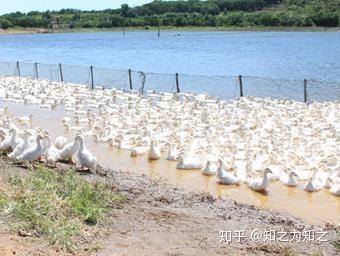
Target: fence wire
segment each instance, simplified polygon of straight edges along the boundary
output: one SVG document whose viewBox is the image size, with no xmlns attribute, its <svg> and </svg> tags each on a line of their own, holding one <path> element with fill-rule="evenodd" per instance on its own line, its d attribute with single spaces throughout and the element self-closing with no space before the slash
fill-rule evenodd
<svg viewBox="0 0 340 256">
<path fill-rule="evenodd" d="M 196 93 L 205 94 L 211 97 L 224 99 L 228 100 L 237 98 L 241 96 L 252 96 L 266 98 L 272 98 L 289 99 L 299 101 L 340 101 L 340 82 L 326 82 L 311 80 L 290 80 L 266 78 L 246 76 L 210 76 L 179 74 L 165 74 L 147 73 L 139 71 L 123 70 L 114 70 L 105 68 L 76 66 L 60 64 L 52 65 L 37 63 L 11 62 L 0 62 L 0 75 L 5 76 L 18 76 L 79 84 L 90 86 L 93 88 L 99 87 L 104 88 L 115 88 L 127 90 L 132 89 L 144 93 L 149 91 L 166 92 Z"/>
<path fill-rule="evenodd" d="M 0 62 L 0 74 L 5 75 L 17 75 L 16 70 L 16 65 L 17 67 L 16 63 L 2 62 Z"/>
<path fill-rule="evenodd" d="M 37 64 L 37 67 L 38 77 L 44 79 L 56 81 L 61 81 L 61 78 L 58 65 L 41 65 Z"/>
<path fill-rule="evenodd" d="M 129 82 L 128 71 L 116 70 L 107 69 L 103 68 L 99 68 L 93 67 L 93 82 L 94 86 L 102 87 L 107 88 L 114 88 L 112 87 L 119 89 L 129 89 Z"/>
<path fill-rule="evenodd" d="M 145 72 L 132 71 L 133 90 L 134 89 L 138 90 L 141 92 L 151 91 L 164 92 L 176 92 L 176 79 L 175 75 L 166 74 L 144 73 Z"/>
<path fill-rule="evenodd" d="M 335 84 L 333 83 L 327 82 L 323 82 L 312 80 L 308 80 L 307 87 L 307 97 L 309 101 L 322 101 L 320 102 L 327 101 L 339 101 L 340 99 L 340 83 Z"/>
<path fill-rule="evenodd" d="M 294 80 L 275 79 L 245 76 L 242 77 L 243 85 L 244 96 L 252 96 L 266 98 L 268 97 L 273 98 L 281 98 L 294 100 L 299 101 L 304 101 L 304 81 Z"/>
<path fill-rule="evenodd" d="M 237 77 L 225 76 L 207 76 L 185 75 L 179 75 L 179 86 L 181 92 L 189 92 L 187 93 L 193 92 L 198 93 L 207 94 L 212 97 L 218 97 L 224 99 L 234 99 L 240 96 L 238 80 Z"/>
<path fill-rule="evenodd" d="M 68 65 L 61 65 L 63 80 L 63 82 L 67 82 L 71 83 L 87 85 L 91 85 L 91 71 L 90 67 L 84 67 Z"/>
<path fill-rule="evenodd" d="M 20 62 L 19 67 L 16 71 L 18 75 L 19 74 L 21 75 L 19 76 L 31 78 L 36 78 L 35 64 L 31 63 L 24 63 Z"/>
</svg>

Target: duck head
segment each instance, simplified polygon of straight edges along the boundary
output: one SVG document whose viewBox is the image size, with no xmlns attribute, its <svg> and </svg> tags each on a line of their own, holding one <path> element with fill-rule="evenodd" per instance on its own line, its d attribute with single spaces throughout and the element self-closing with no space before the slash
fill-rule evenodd
<svg viewBox="0 0 340 256">
<path fill-rule="evenodd" d="M 217 164 L 218 168 L 222 168 L 224 163 L 222 159 L 218 159 Z"/>
<path fill-rule="evenodd" d="M 78 142 L 82 142 L 83 140 L 83 136 L 80 134 L 76 134 L 75 139 L 74 140 Z"/>
<path fill-rule="evenodd" d="M 27 139 L 33 134 L 28 130 L 25 130 L 23 136 L 26 140 Z"/>
<path fill-rule="evenodd" d="M 36 138 L 37 143 L 39 144 L 41 141 L 42 139 L 43 141 L 43 136 L 40 134 L 38 134 Z"/>
<path fill-rule="evenodd" d="M 290 170 L 288 174 L 289 178 L 294 178 L 294 177 L 298 178 L 298 175 L 295 173 L 297 172 L 291 171 Z"/>
<path fill-rule="evenodd" d="M 264 175 L 268 175 L 269 173 L 272 174 L 272 170 L 271 172 L 270 168 L 265 168 L 264 171 Z"/>
</svg>

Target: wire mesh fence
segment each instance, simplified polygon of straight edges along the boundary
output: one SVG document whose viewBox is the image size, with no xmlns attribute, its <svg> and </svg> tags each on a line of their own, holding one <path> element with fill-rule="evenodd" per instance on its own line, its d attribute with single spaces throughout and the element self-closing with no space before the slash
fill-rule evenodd
<svg viewBox="0 0 340 256">
<path fill-rule="evenodd" d="M 115 70 L 90 66 L 86 67 L 58 64 L 54 65 L 35 63 L 13 62 L 0 62 L 0 75 L 5 76 L 16 76 L 56 81 L 86 85 L 95 88 L 99 87 L 104 88 L 117 88 L 127 90 L 138 90 L 141 94 L 151 90 L 162 92 L 201 93 L 214 97 L 218 97 L 224 99 L 233 99 L 243 96 L 251 96 L 282 99 L 287 99 L 299 101 L 340 101 L 340 82 L 324 82 L 312 80 L 290 80 L 266 78 L 246 76 L 210 76 L 179 74 L 160 74 L 129 70 Z"/>
<path fill-rule="evenodd" d="M 266 98 L 266 97 L 275 98 L 282 98 L 294 100 L 299 101 L 304 101 L 304 81 L 296 80 L 291 80 L 277 79 L 254 77 L 246 76 L 242 77 L 244 96 L 252 96 Z"/>
<path fill-rule="evenodd" d="M 181 92 L 187 92 L 206 93 L 210 96 L 228 99 L 234 99 L 240 96 L 238 78 L 229 76 L 206 76 L 184 75 L 179 75 L 179 87 Z"/>
</svg>

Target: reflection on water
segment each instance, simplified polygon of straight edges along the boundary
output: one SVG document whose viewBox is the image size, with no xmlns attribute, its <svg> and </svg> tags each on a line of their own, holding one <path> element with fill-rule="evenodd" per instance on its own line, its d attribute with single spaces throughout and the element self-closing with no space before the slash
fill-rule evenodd
<svg viewBox="0 0 340 256">
<path fill-rule="evenodd" d="M 251 190 L 244 184 L 240 186 L 228 186 L 217 184 L 215 177 L 209 177 L 201 175 L 199 171 L 176 170 L 176 163 L 164 160 L 150 161 L 145 156 L 132 158 L 129 151 L 119 150 L 115 148 L 111 149 L 105 144 L 95 144 L 92 139 L 87 139 L 87 147 L 97 156 L 101 166 L 124 170 L 140 174 L 144 173 L 149 175 L 153 178 L 162 177 L 166 178 L 171 183 L 176 184 L 189 191 L 203 191 L 208 192 L 217 197 L 228 197 L 240 202 L 253 204 L 261 207 L 282 210 L 304 219 L 309 222 L 314 223 L 322 223 L 326 221 L 336 223 L 340 223 L 340 198 L 333 196 L 325 189 L 316 193 L 308 193 L 303 190 L 303 184 L 300 184 L 298 188 L 290 188 L 285 186 L 278 182 L 271 183 L 267 195 L 255 192 Z M 8 104 L 11 114 L 18 116 L 26 115 L 29 113 L 34 113 L 34 126 L 38 126 L 49 131 L 53 137 L 57 136 L 62 134 L 64 130 L 61 123 L 61 119 L 66 115 L 61 106 L 54 111 L 42 109 L 34 105 Z M 74 133 L 63 134 L 70 139 L 73 139 Z M 5 105 L 0 100 L 0 106 Z"/>
</svg>

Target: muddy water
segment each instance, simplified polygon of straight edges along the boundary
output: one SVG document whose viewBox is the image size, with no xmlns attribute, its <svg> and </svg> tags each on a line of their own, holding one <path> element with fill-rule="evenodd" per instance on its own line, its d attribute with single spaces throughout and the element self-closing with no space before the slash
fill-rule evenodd
<svg viewBox="0 0 340 256">
<path fill-rule="evenodd" d="M 278 182 L 272 182 L 266 195 L 252 191 L 244 183 L 240 186 L 230 186 L 220 185 L 216 183 L 215 177 L 208 177 L 201 175 L 199 171 L 176 170 L 174 162 L 163 160 L 149 162 L 145 156 L 133 158 L 130 157 L 130 152 L 116 149 L 110 149 L 106 144 L 95 144 L 92 139 L 87 139 L 87 147 L 97 156 L 99 161 L 102 166 L 117 169 L 126 170 L 139 174 L 145 173 L 153 177 L 164 177 L 171 183 L 175 184 L 189 191 L 203 191 L 208 192 L 217 197 L 229 197 L 239 202 L 253 204 L 265 208 L 285 211 L 303 219 L 310 223 L 320 224 L 325 222 L 340 223 L 340 198 L 333 196 L 325 189 L 315 193 L 308 193 L 303 190 L 303 183 L 297 188 L 289 188 L 284 186 Z M 34 126 L 38 126 L 49 131 L 52 136 L 64 135 L 70 139 L 75 136 L 72 132 L 65 134 L 60 120 L 65 116 L 64 108 L 60 107 L 53 111 L 42 109 L 35 105 L 7 104 L 12 115 L 19 116 L 27 115 L 30 113 L 34 113 Z M 0 100 L 0 106 L 5 105 Z"/>
</svg>

